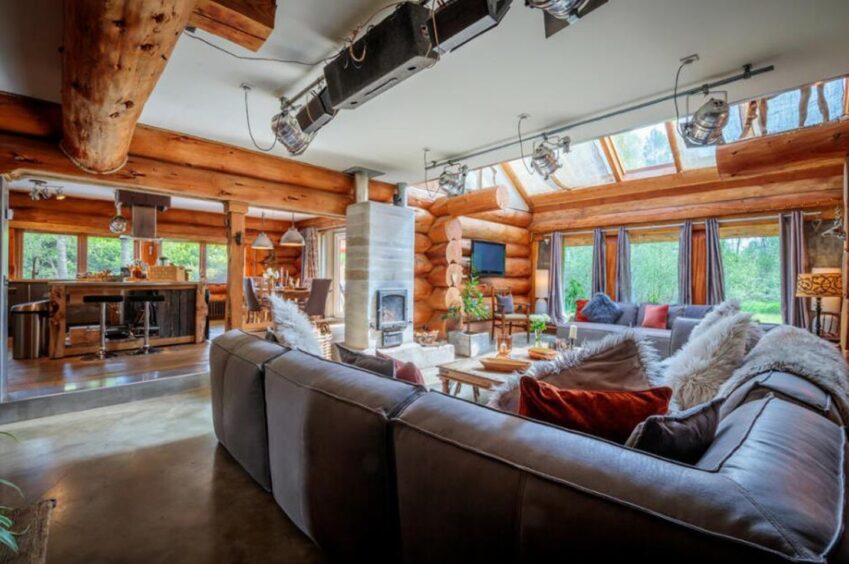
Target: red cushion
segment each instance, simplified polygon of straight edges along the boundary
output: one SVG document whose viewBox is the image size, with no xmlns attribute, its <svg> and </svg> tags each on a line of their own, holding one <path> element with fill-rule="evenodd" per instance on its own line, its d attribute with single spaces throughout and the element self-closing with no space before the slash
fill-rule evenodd
<svg viewBox="0 0 849 564">
<path fill-rule="evenodd" d="M 644 317 L 641 327 L 661 329 L 666 329 L 669 309 L 669 305 L 646 305 Z"/>
<path fill-rule="evenodd" d="M 575 322 L 588 322 L 591 320 L 582 314 L 583 307 L 585 307 L 589 300 L 576 300 L 576 307 Z"/>
<path fill-rule="evenodd" d="M 415 384 L 424 386 L 425 384 L 423 375 L 413 362 L 406 362 L 396 359 L 377 351 L 377 357 L 385 359 L 390 359 L 394 362 L 395 378 Z"/>
<path fill-rule="evenodd" d="M 672 390 L 668 387 L 661 387 L 640 391 L 613 391 L 565 390 L 531 377 L 522 377 L 520 383 L 520 399 L 519 414 L 576 431 L 581 432 L 624 444 L 636 426 L 650 416 L 667 412 Z"/>
</svg>

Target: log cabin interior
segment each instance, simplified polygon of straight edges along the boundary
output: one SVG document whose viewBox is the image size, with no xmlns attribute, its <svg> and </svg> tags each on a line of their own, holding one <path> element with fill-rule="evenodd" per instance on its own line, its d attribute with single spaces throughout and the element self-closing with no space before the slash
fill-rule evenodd
<svg viewBox="0 0 849 564">
<path fill-rule="evenodd" d="M 157 0 L 37 0 L 0 2 L 0 352 L 0 557 L 14 553 L 34 561 L 538 562 L 571 550 L 577 560 L 616 561 L 634 554 L 664 561 L 847 562 L 845 425 L 849 416 L 849 37 L 849 5 L 839 0 L 672 1 L 572 0 Z"/>
</svg>

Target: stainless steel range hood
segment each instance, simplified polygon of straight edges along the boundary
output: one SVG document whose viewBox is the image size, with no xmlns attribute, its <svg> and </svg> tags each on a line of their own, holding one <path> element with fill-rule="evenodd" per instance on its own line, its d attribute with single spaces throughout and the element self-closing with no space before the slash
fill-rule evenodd
<svg viewBox="0 0 849 564">
<path fill-rule="evenodd" d="M 118 190 L 117 199 L 123 206 L 132 208 L 132 232 L 130 236 L 134 239 L 148 240 L 157 238 L 157 212 L 165 211 L 171 204 L 171 196 L 165 196 L 125 190 Z"/>
</svg>

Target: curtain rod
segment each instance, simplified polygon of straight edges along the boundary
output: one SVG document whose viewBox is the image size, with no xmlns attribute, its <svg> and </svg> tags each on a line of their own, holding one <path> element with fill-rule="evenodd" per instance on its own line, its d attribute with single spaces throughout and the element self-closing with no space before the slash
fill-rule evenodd
<svg viewBox="0 0 849 564">
<path fill-rule="evenodd" d="M 747 80 L 754 76 L 774 71 L 774 65 L 753 69 L 751 64 L 745 64 L 741 73 L 699 86 L 658 97 L 599 115 L 527 136 L 521 140 L 523 142 L 531 141 L 549 136 L 557 135 L 565 131 L 628 113 L 678 98 L 689 96 L 704 92 L 742 80 Z M 487 154 L 519 144 L 521 141 L 517 137 L 503 143 L 438 161 L 433 161 L 424 167 L 426 171 Z"/>
<path fill-rule="evenodd" d="M 755 221 L 773 219 L 778 219 L 781 214 L 774 214 L 761 216 L 741 218 L 731 218 L 718 220 L 719 224 L 738 223 L 743 223 L 751 221 Z M 675 228 L 683 227 L 683 223 L 674 223 L 672 224 L 665 224 L 648 226 L 626 227 L 626 231 L 639 231 Z M 562 233 L 569 236 L 580 235 L 590 235 L 594 233 L 594 230 L 587 230 L 583 231 L 563 231 Z M 803 216 L 813 216 L 822 215 L 823 211 L 817 211 L 813 212 L 803 212 Z M 701 225 L 705 223 L 705 220 L 694 220 L 692 225 Z M 609 227 L 601 229 L 618 229 L 618 227 Z"/>
</svg>

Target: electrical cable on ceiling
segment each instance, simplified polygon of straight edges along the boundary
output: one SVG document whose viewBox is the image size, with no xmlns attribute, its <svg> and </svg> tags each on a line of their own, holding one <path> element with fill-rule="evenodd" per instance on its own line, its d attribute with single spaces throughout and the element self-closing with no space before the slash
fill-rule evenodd
<svg viewBox="0 0 849 564">
<path fill-rule="evenodd" d="M 247 61 L 268 62 L 273 62 L 311 67 L 317 66 L 327 62 L 335 57 L 324 58 L 314 62 L 309 62 L 291 59 L 284 59 L 269 57 L 261 57 L 243 56 L 230 51 L 194 34 L 188 30 L 184 33 L 189 37 L 199 41 L 234 58 Z"/>
<path fill-rule="evenodd" d="M 276 145 L 277 141 L 277 137 L 275 134 L 272 144 L 266 148 L 261 147 L 257 142 L 252 132 L 248 102 L 248 94 L 251 88 L 248 86 L 243 84 L 242 86 L 244 93 L 245 112 L 248 130 L 250 138 L 254 146 L 259 150 L 265 152 L 270 152 Z"/>
</svg>

